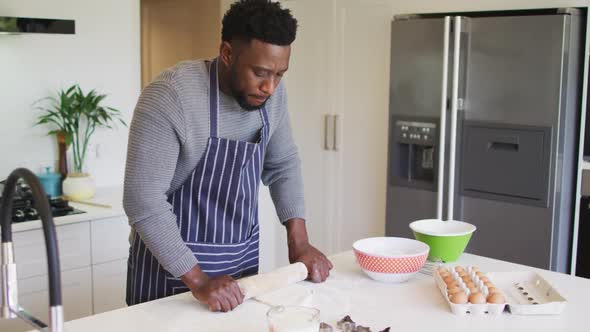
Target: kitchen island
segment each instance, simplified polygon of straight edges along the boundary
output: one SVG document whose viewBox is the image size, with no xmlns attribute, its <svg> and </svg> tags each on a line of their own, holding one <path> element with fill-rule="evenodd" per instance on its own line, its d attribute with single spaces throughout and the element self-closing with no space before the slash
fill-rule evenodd
<svg viewBox="0 0 590 332">
<path fill-rule="evenodd" d="M 332 324 L 344 314 L 350 315 L 355 322 L 378 331 L 389 326 L 392 331 L 543 331 L 585 331 L 589 316 L 590 280 L 468 254 L 464 254 L 457 263 L 464 266 L 474 265 L 486 272 L 536 271 L 554 286 L 568 301 L 565 309 L 560 315 L 548 316 L 517 316 L 505 312 L 497 316 L 485 315 L 480 316 L 470 315 L 460 316 L 452 314 L 431 276 L 419 273 L 407 282 L 399 284 L 388 284 L 376 282 L 367 277 L 356 263 L 352 252 L 345 252 L 330 257 L 335 267 L 330 278 L 323 284 L 302 282 L 277 292 L 260 301 L 249 300 L 230 313 L 211 313 L 194 299 L 190 293 L 186 293 L 65 323 L 65 330 L 69 332 L 139 331 L 143 332 L 156 331 L 267 331 L 266 314 L 271 303 L 314 305 L 320 307 L 322 320 Z"/>
</svg>

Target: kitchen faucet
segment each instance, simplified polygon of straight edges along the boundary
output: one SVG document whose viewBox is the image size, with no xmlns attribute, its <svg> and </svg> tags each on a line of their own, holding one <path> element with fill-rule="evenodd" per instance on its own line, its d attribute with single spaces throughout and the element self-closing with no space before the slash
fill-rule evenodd
<svg viewBox="0 0 590 332">
<path fill-rule="evenodd" d="M 2 299 L 0 309 L 0 319 L 21 318 L 36 329 L 42 331 L 63 332 L 63 315 L 60 268 L 58 252 L 56 232 L 47 196 L 36 175 L 24 168 L 20 168 L 13 171 L 7 179 L 2 195 L 2 201 L 0 205 L 0 213 L 1 247 Z M 18 304 L 17 274 L 12 241 L 12 203 L 17 181 L 22 178 L 30 186 L 35 204 L 42 222 L 46 246 L 49 282 L 49 295 L 50 315 L 49 326 L 25 311 Z"/>
</svg>

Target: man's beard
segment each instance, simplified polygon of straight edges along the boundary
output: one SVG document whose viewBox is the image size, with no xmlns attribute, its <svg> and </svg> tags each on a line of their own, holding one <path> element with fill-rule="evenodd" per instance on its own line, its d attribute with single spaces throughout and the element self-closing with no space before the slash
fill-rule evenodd
<svg viewBox="0 0 590 332">
<path fill-rule="evenodd" d="M 246 95 L 235 86 L 237 86 L 235 77 L 238 76 L 232 67 L 230 74 L 230 85 L 231 93 L 234 98 L 238 103 L 240 107 L 247 111 L 252 111 L 257 110 L 263 108 L 268 100 L 268 98 L 261 104 L 257 106 L 248 103 L 246 99 Z"/>
</svg>

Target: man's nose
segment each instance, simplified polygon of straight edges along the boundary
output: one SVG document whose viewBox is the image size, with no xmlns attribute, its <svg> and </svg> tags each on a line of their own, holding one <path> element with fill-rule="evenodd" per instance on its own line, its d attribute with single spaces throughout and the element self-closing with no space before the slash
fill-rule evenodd
<svg viewBox="0 0 590 332">
<path fill-rule="evenodd" d="M 270 78 L 263 81 L 260 87 L 260 90 L 267 95 L 272 95 L 276 86 L 274 78 Z"/>
</svg>

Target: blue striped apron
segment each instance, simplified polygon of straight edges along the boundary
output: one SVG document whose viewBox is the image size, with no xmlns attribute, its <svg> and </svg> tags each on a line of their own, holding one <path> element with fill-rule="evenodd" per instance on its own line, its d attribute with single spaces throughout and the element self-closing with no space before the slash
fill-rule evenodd
<svg viewBox="0 0 590 332">
<path fill-rule="evenodd" d="M 259 110 L 263 125 L 257 143 L 218 138 L 218 114 L 219 96 L 217 74 L 217 58 L 210 67 L 210 135 L 205 153 L 190 176 L 180 188 L 167 197 L 177 218 L 177 223 L 181 236 L 196 258 L 200 267 L 208 276 L 228 275 L 237 278 L 258 273 L 259 230 L 258 215 L 258 192 L 264 157 L 269 135 L 269 126 L 268 115 L 264 107 Z M 126 299 L 128 306 L 188 291 L 183 282 L 164 270 L 146 246 L 137 232 L 133 233 L 128 264 L 127 287 Z"/>
</svg>

